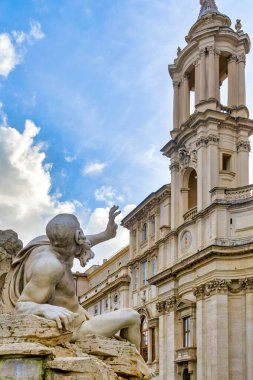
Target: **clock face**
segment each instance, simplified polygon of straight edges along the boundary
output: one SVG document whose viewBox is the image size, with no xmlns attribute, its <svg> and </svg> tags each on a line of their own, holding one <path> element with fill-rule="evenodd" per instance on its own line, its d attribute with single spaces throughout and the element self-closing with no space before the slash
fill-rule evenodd
<svg viewBox="0 0 253 380">
<path fill-rule="evenodd" d="M 183 251 L 184 251 L 188 250 L 191 246 L 192 242 L 192 235 L 190 231 L 186 231 L 182 233 L 181 240 L 181 247 Z"/>
</svg>

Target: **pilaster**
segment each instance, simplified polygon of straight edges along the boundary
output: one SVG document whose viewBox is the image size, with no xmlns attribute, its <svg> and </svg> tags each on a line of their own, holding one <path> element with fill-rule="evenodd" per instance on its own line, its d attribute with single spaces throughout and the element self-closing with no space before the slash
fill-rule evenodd
<svg viewBox="0 0 253 380">
<path fill-rule="evenodd" d="M 179 127 L 179 89 L 180 83 L 177 81 L 173 81 L 174 94 L 173 111 L 173 129 L 178 129 Z"/>
<path fill-rule="evenodd" d="M 246 92 L 245 73 L 246 58 L 245 54 L 242 54 L 237 57 L 238 61 L 238 105 L 241 106 L 245 106 L 246 104 Z"/>
<path fill-rule="evenodd" d="M 206 77 L 206 53 L 205 49 L 202 49 L 200 52 L 200 65 L 199 74 L 200 78 L 199 79 L 200 83 L 199 90 L 199 101 L 205 101 L 206 99 L 206 82 L 207 84 Z"/>
<path fill-rule="evenodd" d="M 238 93 L 237 89 L 238 83 L 237 62 L 237 58 L 236 55 L 232 55 L 228 60 L 228 107 L 233 107 L 237 106 L 238 102 Z"/>
</svg>

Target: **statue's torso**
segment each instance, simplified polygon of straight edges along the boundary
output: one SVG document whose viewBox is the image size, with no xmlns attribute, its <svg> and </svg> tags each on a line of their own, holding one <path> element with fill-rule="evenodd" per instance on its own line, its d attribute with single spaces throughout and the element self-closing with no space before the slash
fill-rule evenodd
<svg viewBox="0 0 253 380">
<path fill-rule="evenodd" d="M 35 262 L 37 267 L 41 265 L 41 270 L 43 271 L 45 257 L 46 255 L 47 264 L 50 263 L 50 260 L 58 260 L 62 268 L 61 275 L 55 286 L 55 288 L 51 295 L 45 303 L 57 306 L 63 307 L 71 311 L 80 315 L 80 317 L 76 319 L 75 325 L 80 325 L 83 321 L 87 319 L 85 312 L 82 307 L 80 307 L 76 293 L 76 288 L 74 279 L 71 271 L 71 267 L 65 263 L 61 260 L 57 256 L 50 246 L 43 246 L 34 249 L 27 261 L 25 265 L 25 284 L 27 284 L 31 279 L 33 275 L 33 271 L 32 269 Z"/>
</svg>

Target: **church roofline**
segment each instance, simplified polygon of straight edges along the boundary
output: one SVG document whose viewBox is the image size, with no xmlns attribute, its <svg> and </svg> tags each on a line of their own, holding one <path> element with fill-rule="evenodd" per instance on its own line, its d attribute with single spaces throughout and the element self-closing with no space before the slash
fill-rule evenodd
<svg viewBox="0 0 253 380">
<path fill-rule="evenodd" d="M 128 228 L 128 224 L 131 223 L 132 218 L 138 218 L 139 213 L 142 213 L 142 209 L 143 211 L 144 207 L 148 207 L 152 202 L 152 201 L 157 200 L 157 198 L 163 194 L 169 193 L 171 189 L 171 184 L 165 184 L 155 192 L 153 192 L 146 197 L 137 207 L 133 210 L 122 220 L 121 225 Z"/>
</svg>

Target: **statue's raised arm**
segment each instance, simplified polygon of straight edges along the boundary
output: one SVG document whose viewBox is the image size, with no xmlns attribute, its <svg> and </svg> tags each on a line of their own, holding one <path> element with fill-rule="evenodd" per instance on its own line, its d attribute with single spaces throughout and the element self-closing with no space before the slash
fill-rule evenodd
<svg viewBox="0 0 253 380">
<path fill-rule="evenodd" d="M 87 235 L 87 240 L 91 243 L 91 247 L 96 245 L 100 243 L 111 239 L 115 237 L 116 235 L 118 226 L 115 221 L 116 217 L 121 213 L 118 206 L 115 205 L 110 209 L 109 214 L 109 218 L 108 223 L 106 229 L 102 232 L 97 234 L 91 235 Z"/>
</svg>

